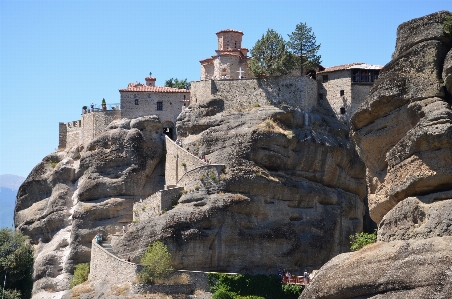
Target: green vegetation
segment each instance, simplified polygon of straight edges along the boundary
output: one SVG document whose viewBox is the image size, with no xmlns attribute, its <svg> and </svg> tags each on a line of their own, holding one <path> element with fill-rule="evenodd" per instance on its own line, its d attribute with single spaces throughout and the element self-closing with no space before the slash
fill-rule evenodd
<svg viewBox="0 0 452 299">
<path fill-rule="evenodd" d="M 369 233 L 363 232 L 354 234 L 349 236 L 351 245 L 350 248 L 351 251 L 355 251 L 359 250 L 365 246 L 369 244 L 375 243 L 377 238 L 377 232 L 375 229 L 374 233 Z"/>
<path fill-rule="evenodd" d="M 88 280 L 88 277 L 90 269 L 89 263 L 83 263 L 76 265 L 76 266 L 73 277 L 70 283 L 69 288 L 72 289 L 73 287 L 83 283 L 84 282 Z"/>
<path fill-rule="evenodd" d="M 233 275 L 213 273 L 208 273 L 208 279 L 211 290 L 213 293 L 213 299 L 297 299 L 301 293 L 302 288 L 300 286 L 288 285 L 281 286 L 280 279 L 275 275 L 243 275 L 241 274 Z"/>
<path fill-rule="evenodd" d="M 0 295 L 4 296 L 5 299 L 31 298 L 32 284 L 33 250 L 28 238 L 18 231 L 4 228 L 5 229 L 0 229 L 0 274 L 1 282 Z M 3 294 L 3 285 L 5 282 L 5 290 Z"/>
<path fill-rule="evenodd" d="M 296 57 L 296 65 L 300 70 L 302 76 L 303 74 L 303 69 L 315 66 L 321 63 L 321 56 L 316 54 L 320 48 L 320 44 L 317 46 L 315 34 L 312 32 L 312 28 L 307 26 L 306 23 L 299 23 L 296 27 L 295 31 L 288 35 L 290 40 L 287 42 L 287 46 Z"/>
<path fill-rule="evenodd" d="M 452 34 L 452 15 L 450 15 L 446 17 L 444 23 L 443 21 L 443 25 L 444 31 L 448 34 Z"/>
<path fill-rule="evenodd" d="M 185 167 L 186 167 L 186 163 L 184 162 L 182 162 L 182 166 Z"/>
<path fill-rule="evenodd" d="M 53 161 L 48 164 L 53 168 L 55 168 L 59 162 Z"/>
<path fill-rule="evenodd" d="M 168 250 L 166 246 L 160 241 L 156 241 L 150 245 L 145 253 L 141 259 L 140 263 L 145 266 L 142 271 L 138 275 L 138 279 L 140 283 L 153 283 L 157 280 L 167 277 L 173 270 L 171 264 L 171 255 Z"/>
<path fill-rule="evenodd" d="M 250 51 L 252 58 L 249 62 L 249 68 L 251 72 L 255 77 L 276 76 L 286 75 L 293 69 L 294 61 L 294 56 L 287 50 L 285 41 L 277 32 L 271 29 L 268 29 L 267 33 L 260 38 Z"/>
<path fill-rule="evenodd" d="M 191 87 L 191 83 L 186 80 L 188 79 L 181 80 L 170 78 L 170 79 L 165 81 L 165 86 L 168 87 L 176 88 L 181 89 L 190 89 Z"/>
<path fill-rule="evenodd" d="M 102 101 L 101 105 L 102 103 L 102 106 L 104 106 L 106 105 L 106 101 L 103 97 Z"/>
</svg>

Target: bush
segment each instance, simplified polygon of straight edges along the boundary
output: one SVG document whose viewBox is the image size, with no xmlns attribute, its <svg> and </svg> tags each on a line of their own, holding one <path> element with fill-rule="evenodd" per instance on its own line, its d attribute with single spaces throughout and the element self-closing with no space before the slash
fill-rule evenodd
<svg viewBox="0 0 452 299">
<path fill-rule="evenodd" d="M 282 291 L 284 294 L 284 298 L 289 299 L 297 299 L 300 295 L 304 287 L 297 285 L 284 284 L 282 287 Z"/>
<path fill-rule="evenodd" d="M 89 263 L 83 263 L 76 265 L 76 266 L 72 280 L 71 280 L 69 288 L 72 289 L 73 287 L 83 283 L 84 282 L 88 280 L 89 271 L 90 271 Z"/>
<path fill-rule="evenodd" d="M 237 295 L 238 294 L 221 289 L 219 290 L 218 290 L 212 295 L 212 299 L 235 299 Z"/>
<path fill-rule="evenodd" d="M 367 233 L 363 232 L 354 234 L 349 236 L 351 245 L 350 248 L 351 251 L 355 251 L 359 250 L 365 246 L 369 244 L 375 243 L 377 238 L 377 232 L 375 229 L 374 233 Z"/>
<path fill-rule="evenodd" d="M 162 242 L 158 241 L 151 244 L 143 256 L 140 262 L 144 267 L 138 276 L 139 283 L 153 283 L 157 279 L 162 279 L 168 276 L 173 270 L 171 264 L 171 256 L 166 246 Z"/>
<path fill-rule="evenodd" d="M 289 291 L 284 291 L 281 285 L 280 279 L 275 275 L 245 275 L 239 274 L 235 275 L 210 273 L 208 275 L 208 279 L 211 291 L 216 295 L 217 293 L 222 296 L 230 295 L 234 297 L 225 297 L 224 298 L 245 299 L 287 299 L 298 298 L 302 290 L 299 291 L 297 296 L 292 295 L 292 289 Z M 212 297 L 214 298 L 222 298 L 224 297 Z"/>
<path fill-rule="evenodd" d="M 1 283 L 0 294 L 8 299 L 23 298 L 30 298 L 31 294 L 33 281 L 32 278 L 33 256 L 33 250 L 28 238 L 18 231 L 14 231 L 8 228 L 0 229 L 0 278 Z M 3 287 L 6 287 L 3 295 Z"/>
</svg>

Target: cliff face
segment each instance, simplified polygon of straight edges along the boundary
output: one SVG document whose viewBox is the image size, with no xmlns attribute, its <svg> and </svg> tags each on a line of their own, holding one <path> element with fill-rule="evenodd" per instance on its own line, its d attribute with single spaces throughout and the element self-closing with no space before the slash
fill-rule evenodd
<svg viewBox="0 0 452 299">
<path fill-rule="evenodd" d="M 200 185 L 184 194 L 173 209 L 161 215 L 136 224 L 114 247 L 123 256 L 130 255 L 136 260 L 151 242 L 158 239 L 164 240 L 172 252 L 174 267 L 180 269 L 274 273 L 277 267 L 284 267 L 295 272 L 318 267 L 335 255 L 348 249 L 348 235 L 362 229 L 364 209 L 363 200 L 365 196 L 364 166 L 354 151 L 345 126 L 320 107 L 309 115 L 309 125 L 305 126 L 304 113 L 293 108 L 280 109 L 273 106 L 251 107 L 244 109 L 224 109 L 223 98 L 210 98 L 189 107 L 178 117 L 177 128 L 184 147 L 196 155 L 204 154 L 214 164 L 223 164 L 227 167 L 215 183 L 215 187 Z"/>
<path fill-rule="evenodd" d="M 452 36 L 444 32 L 442 24 L 450 12 L 443 11 L 401 24 L 398 29 L 396 47 L 392 61 L 385 66 L 365 102 L 352 117 L 352 136 L 360 156 L 366 165 L 370 217 L 379 224 L 378 243 L 357 252 L 339 255 L 322 267 L 314 281 L 302 294 L 301 298 L 452 298 L 452 259 L 452 231 L 450 210 L 452 202 L 452 113 L 450 105 L 452 101 Z"/>
<path fill-rule="evenodd" d="M 111 123 L 108 131 L 91 142 L 86 148 L 75 147 L 63 152 L 56 152 L 44 158 L 42 162 L 35 167 L 20 188 L 18 192 L 15 210 L 15 224 L 17 228 L 30 237 L 35 247 L 34 282 L 34 294 L 44 290 L 52 292 L 66 291 L 74 266 L 79 263 L 89 262 L 91 242 L 95 235 L 100 232 L 107 236 L 121 231 L 121 224 L 132 221 L 132 206 L 135 198 L 145 197 L 162 188 L 164 183 L 162 170 L 163 142 L 160 136 L 162 130 L 160 122 L 157 117 L 145 117 L 133 120 L 122 120 Z"/>
</svg>

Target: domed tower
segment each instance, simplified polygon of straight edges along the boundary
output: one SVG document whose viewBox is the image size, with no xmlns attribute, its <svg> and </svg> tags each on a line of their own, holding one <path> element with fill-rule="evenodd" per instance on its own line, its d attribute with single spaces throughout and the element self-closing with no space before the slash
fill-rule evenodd
<svg viewBox="0 0 452 299">
<path fill-rule="evenodd" d="M 218 38 L 218 50 L 222 51 L 229 50 L 237 50 L 241 48 L 241 47 L 243 32 L 231 29 L 227 29 L 217 32 L 216 34 Z"/>
<path fill-rule="evenodd" d="M 252 77 L 248 69 L 248 60 L 251 58 L 247 56 L 248 52 L 247 48 L 242 47 L 242 40 L 243 32 L 241 31 L 230 29 L 225 29 L 216 33 L 218 40 L 218 49 L 215 51 L 216 55 L 200 61 L 201 65 L 201 80 L 213 80 L 236 79 L 248 78 Z"/>
</svg>

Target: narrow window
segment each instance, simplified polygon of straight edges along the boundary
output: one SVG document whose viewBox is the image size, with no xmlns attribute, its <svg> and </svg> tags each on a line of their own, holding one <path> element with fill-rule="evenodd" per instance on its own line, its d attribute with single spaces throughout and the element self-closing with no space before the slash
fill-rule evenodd
<svg viewBox="0 0 452 299">
<path fill-rule="evenodd" d="M 328 81 L 328 75 L 324 75 L 322 76 L 323 78 L 323 83 L 329 82 Z"/>
<path fill-rule="evenodd" d="M 139 105 L 139 100 L 137 99 L 135 99 L 135 105 Z"/>
<path fill-rule="evenodd" d="M 162 109 L 163 111 L 163 103 L 161 102 L 157 102 L 157 110 L 161 111 Z"/>
<path fill-rule="evenodd" d="M 345 108 L 343 107 L 340 108 L 340 113 L 343 114 L 345 114 Z"/>
<path fill-rule="evenodd" d="M 340 96 L 344 96 L 344 90 L 340 90 Z"/>
<path fill-rule="evenodd" d="M 186 99 L 186 95 L 183 96 L 184 102 Z"/>
<path fill-rule="evenodd" d="M 319 93 L 318 98 L 320 99 L 318 100 L 323 100 L 323 93 Z"/>
</svg>

